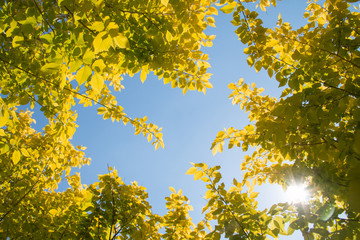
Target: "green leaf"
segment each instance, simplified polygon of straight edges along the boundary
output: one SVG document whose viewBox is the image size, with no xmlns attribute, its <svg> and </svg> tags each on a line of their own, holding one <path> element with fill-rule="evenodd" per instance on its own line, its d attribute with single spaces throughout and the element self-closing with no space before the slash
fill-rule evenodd
<svg viewBox="0 0 360 240">
<path fill-rule="evenodd" d="M 20 98 L 19 102 L 21 105 L 25 105 L 29 103 L 30 99 L 31 98 L 27 95 L 29 94 L 25 94 Z"/>
<path fill-rule="evenodd" d="M 217 215 L 221 213 L 222 213 L 223 209 L 224 208 L 220 207 L 218 208 L 211 214 L 216 215 Z"/>
<path fill-rule="evenodd" d="M 76 75 L 76 80 L 78 83 L 80 87 L 83 83 L 87 82 L 92 73 L 92 69 L 88 66 L 85 66 L 83 67 L 79 70 L 78 71 Z"/>
<path fill-rule="evenodd" d="M 318 210 L 318 212 L 317 212 L 319 217 L 322 221 L 326 221 L 331 218 L 335 211 L 335 209 L 334 205 L 330 203 L 326 203 L 325 205 Z"/>
</svg>

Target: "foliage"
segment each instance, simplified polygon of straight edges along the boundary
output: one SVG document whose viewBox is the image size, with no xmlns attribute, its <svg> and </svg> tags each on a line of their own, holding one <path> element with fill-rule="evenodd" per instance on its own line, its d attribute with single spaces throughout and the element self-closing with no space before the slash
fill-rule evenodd
<svg viewBox="0 0 360 240">
<path fill-rule="evenodd" d="M 290 235 L 299 228 L 305 239 L 356 239 L 359 235 L 360 208 L 359 204 L 360 188 L 359 174 L 360 146 L 359 72 L 360 64 L 359 9 L 351 10 L 350 0 L 324 0 L 322 5 L 313 0 L 309 2 L 304 16 L 308 21 L 306 25 L 295 30 L 279 16 L 277 26 L 273 28 L 266 27 L 250 3 L 255 3 L 263 11 L 277 4 L 276 0 L 239 0 L 145 1 L 86 0 L 30 1 L 1 1 L 0 32 L 0 88 L 1 92 L 0 107 L 0 238 L 133 239 L 220 239 L 222 235 L 230 239 L 261 239 Z M 211 46 L 214 36 L 207 36 L 203 30 L 214 25 L 218 7 L 225 14 L 233 14 L 233 25 L 237 26 L 236 34 L 247 47 L 244 52 L 248 57 L 246 62 L 258 72 L 263 69 L 284 88 L 280 99 L 261 95 L 263 90 L 242 81 L 230 84 L 232 102 L 249 113 L 250 124 L 243 129 L 228 128 L 218 133 L 211 147 L 213 153 L 222 152 L 226 142 L 229 148 L 241 147 L 243 151 L 251 150 L 241 165 L 244 175 L 241 181 L 235 180 L 229 189 L 221 181 L 220 166 L 209 167 L 204 163 L 196 163 L 186 172 L 206 184 L 205 198 L 208 202 L 203 209 L 206 218 L 197 224 L 193 223 L 188 212 L 192 209 L 186 196 L 170 187 L 171 194 L 166 199 L 167 215 L 161 216 L 152 213 L 144 187 L 138 186 L 136 182 L 126 185 L 112 168 L 109 173 L 99 176 L 99 181 L 88 186 L 82 185 L 78 174 L 70 175 L 71 169 L 91 162 L 84 155 L 82 146 L 74 147 L 70 141 L 77 127 L 75 106 L 80 104 L 86 106 L 98 105 L 98 113 L 106 119 L 133 125 L 137 134 L 142 133 L 156 148 L 164 146 L 160 127 L 147 122 L 147 118 L 129 118 L 118 103 L 113 92 L 123 89 L 122 80 L 124 75 L 139 77 L 143 82 L 151 71 L 167 84 L 182 89 L 184 95 L 189 89 L 204 92 L 210 88 L 207 57 L 201 50 L 201 46 Z M 254 187 L 266 182 L 280 184 L 285 187 L 295 182 L 306 182 L 312 194 L 309 202 L 296 204 L 280 203 L 264 210 L 258 210 Z M 40 133 L 32 127 L 32 113 L 21 109 L 39 107 L 49 122 Z M 72 187 L 63 192 L 55 191 L 64 177 Z"/>
<path fill-rule="evenodd" d="M 221 9 L 226 13 L 233 13 L 233 25 L 238 26 L 235 32 L 247 47 L 244 52 L 247 56 L 247 63 L 258 71 L 265 69 L 270 77 L 274 77 L 279 83 L 279 87 L 284 87 L 280 99 L 261 95 L 262 89 L 256 88 L 255 84 L 247 85 L 242 79 L 228 86 L 232 91 L 230 96 L 233 104 L 240 105 L 241 109 L 248 112 L 251 124 L 240 130 L 231 127 L 219 132 L 211 147 L 214 154 L 223 150 L 223 145 L 227 142 L 229 149 L 237 146 L 246 151 L 250 148 L 255 151 L 245 157 L 241 167 L 244 172 L 244 178 L 240 186 L 248 185 L 250 189 L 255 185 L 267 182 L 280 184 L 285 187 L 292 184 L 305 182 L 313 198 L 305 205 L 299 204 L 277 224 L 277 233 L 284 234 L 282 222 L 287 222 L 291 216 L 289 228 L 301 230 L 305 239 L 355 239 L 359 237 L 360 208 L 359 204 L 360 190 L 359 173 L 360 167 L 359 143 L 360 112 L 359 105 L 360 87 L 359 82 L 360 38 L 359 31 L 360 17 L 359 9 L 350 10 L 353 6 L 342 0 L 327 0 L 321 5 L 315 1 L 309 1 L 304 17 L 308 23 L 295 31 L 288 22 L 283 22 L 280 14 L 275 28 L 265 27 L 257 12 L 249 10 L 242 3 L 228 4 Z M 251 239 L 259 239 L 248 235 L 257 232 L 241 220 L 237 227 L 236 233 Z M 232 222 L 241 219 L 235 206 L 231 211 L 234 215 Z M 270 5 L 270 1 L 260 1 L 259 5 L 263 11 Z M 230 201 L 231 197 L 224 194 L 216 194 L 224 198 L 223 203 Z M 270 209 L 268 213 L 274 221 L 279 218 Z M 289 208 L 282 206 L 280 213 L 284 214 Z M 236 188 L 237 184 L 227 191 L 227 195 Z M 246 201 L 240 205 L 246 207 L 251 201 Z M 254 217 L 259 213 L 247 211 Z M 266 234 L 272 235 L 264 231 L 260 239 Z M 274 0 L 271 4 L 276 5 Z"/>
<path fill-rule="evenodd" d="M 90 162 L 84 155 L 82 146 L 73 147 L 70 141 L 77 127 L 75 105 L 98 106 L 98 112 L 104 119 L 131 124 L 135 129 L 135 134 L 143 134 L 156 148 L 164 146 L 160 127 L 147 122 L 147 117 L 133 118 L 128 116 L 117 102 L 113 92 L 123 89 L 122 81 L 124 75 L 139 78 L 143 83 L 151 72 L 173 87 L 181 88 L 184 94 L 189 90 L 204 92 L 213 86 L 208 81 L 210 74 L 206 72 L 210 66 L 207 62 L 208 56 L 201 51 L 201 46 L 211 46 L 213 37 L 203 33 L 209 24 L 214 26 L 213 15 L 218 13 L 208 0 L 180 1 L 148 1 L 82 0 L 76 1 L 58 0 L 0 1 L 0 92 L 0 155 L 0 234 L 1 238 L 86 238 L 122 238 L 129 239 L 160 238 L 159 228 L 167 224 L 162 218 L 151 213 L 144 189 L 135 184 L 125 185 L 114 171 L 101 177 L 99 182 L 86 187 L 81 185 L 79 176 L 70 174 L 73 167 L 79 167 Z M 33 128 L 31 112 L 22 110 L 30 107 L 39 109 L 49 121 L 41 133 Z M 64 177 L 72 187 L 64 192 L 54 192 Z M 175 208 L 174 213 L 189 209 L 184 205 L 184 209 Z M 172 238 L 173 233 L 169 233 L 167 238 Z M 170 198 L 169 203 L 177 200 Z"/>
</svg>

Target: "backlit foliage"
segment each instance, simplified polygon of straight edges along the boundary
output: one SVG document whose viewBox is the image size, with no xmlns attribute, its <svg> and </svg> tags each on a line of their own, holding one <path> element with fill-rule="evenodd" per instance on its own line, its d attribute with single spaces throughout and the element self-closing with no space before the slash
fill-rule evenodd
<svg viewBox="0 0 360 240">
<path fill-rule="evenodd" d="M 21 1 L 0 1 L 0 128 L 0 238 L 36 238 L 41 239 L 56 238 L 79 239 L 104 238 L 115 239 L 160 239 L 159 228 L 170 225 L 161 217 L 151 214 L 145 189 L 135 184 L 125 185 L 114 171 L 99 177 L 99 182 L 86 187 L 81 184 L 79 175 L 70 175 L 72 167 L 79 167 L 90 162 L 84 155 L 82 146 L 75 147 L 69 142 L 76 130 L 76 105 L 91 106 L 96 104 L 98 112 L 105 119 L 133 125 L 136 134 L 141 134 L 157 148 L 164 147 L 161 128 L 147 121 L 147 117 L 129 117 L 117 101 L 113 93 L 124 88 L 122 81 L 125 75 L 144 81 L 151 72 L 174 88 L 181 88 L 184 94 L 189 90 L 196 90 L 204 93 L 210 88 L 207 55 L 200 50 L 202 46 L 210 47 L 215 36 L 208 36 L 204 32 L 208 25 L 215 26 L 212 15 L 217 13 L 210 0 L 178 1 L 159 0 L 153 1 L 80 0 L 76 1 L 62 0 L 19 0 Z M 20 110 L 37 107 L 48 120 L 47 124 L 40 133 L 33 128 L 32 112 Z M 64 192 L 55 192 L 60 182 L 64 177 L 72 187 Z M 188 209 L 185 205 L 183 210 L 176 208 L 172 210 L 177 214 Z M 169 233 L 164 237 L 172 240 L 175 233 Z M 185 223 L 184 228 L 193 227 Z M 169 204 L 176 200 L 171 198 Z"/>
<path fill-rule="evenodd" d="M 245 157 L 241 165 L 244 174 L 241 186 L 247 184 L 250 189 L 255 185 L 267 182 L 280 184 L 284 186 L 297 182 L 301 183 L 306 182 L 313 198 L 306 204 L 299 204 L 288 213 L 289 209 L 283 205 L 279 212 L 284 216 L 277 221 L 277 233 L 285 235 L 283 222 L 290 221 L 289 229 L 300 229 L 305 239 L 355 239 L 359 237 L 360 217 L 360 183 L 359 179 L 360 169 L 360 143 L 359 139 L 360 107 L 360 63 L 360 15 L 359 8 L 348 3 L 358 1 L 326 0 L 321 3 L 317 1 L 309 1 L 304 16 L 308 23 L 298 29 L 293 29 L 289 23 L 283 21 L 280 14 L 275 28 L 265 27 L 258 13 L 248 9 L 241 3 L 226 5 L 223 9 L 225 13 L 233 13 L 233 25 L 237 26 L 236 33 L 242 43 L 246 45 L 244 52 L 247 56 L 247 63 L 257 71 L 266 70 L 269 76 L 279 82 L 279 87 L 284 87 L 280 99 L 261 95 L 262 89 L 256 88 L 255 84 L 247 85 L 242 79 L 238 82 L 230 84 L 232 103 L 249 113 L 250 124 L 241 130 L 229 128 L 219 132 L 211 147 L 214 154 L 222 151 L 225 144 L 230 148 L 237 146 L 246 152 L 250 147 L 255 150 Z M 241 221 L 237 226 L 237 232 L 241 235 L 252 239 L 248 234 L 255 231 Z M 260 1 L 259 6 L 263 11 L 271 5 L 276 5 L 275 1 Z M 224 198 L 223 203 L 230 201 L 230 197 Z M 232 210 L 235 215 L 239 210 Z M 273 215 L 270 209 L 267 214 Z M 235 216 L 232 221 L 240 218 Z M 264 231 L 261 235 L 268 234 Z"/>
<path fill-rule="evenodd" d="M 309 1 L 304 17 L 308 22 L 299 29 L 294 29 L 279 16 L 277 25 L 272 28 L 264 26 L 259 13 L 277 5 L 277 0 L 194 0 L 190 1 L 160 0 L 119 1 L 113 0 L 61 0 L 55 1 L 20 0 L 0 2 L 0 128 L 0 238 L 9 239 L 219 239 L 223 236 L 230 239 L 268 239 L 290 234 L 300 229 L 305 239 L 357 239 L 360 234 L 360 177 L 360 101 L 360 27 L 359 9 L 350 4 L 359 1 L 339 0 Z M 167 215 L 161 216 L 152 213 L 145 188 L 134 182 L 127 186 L 111 167 L 106 175 L 99 175 L 99 181 L 88 186 L 82 185 L 78 174 L 71 175 L 71 168 L 91 163 L 83 154 L 84 146 L 74 147 L 70 141 L 77 128 L 75 105 L 91 106 L 97 105 L 98 113 L 106 119 L 133 125 L 136 134 L 141 134 L 157 148 L 164 147 L 161 128 L 147 121 L 147 117 L 128 117 L 112 93 L 123 89 L 122 80 L 125 75 L 137 78 L 143 83 L 151 72 L 174 88 L 181 88 L 184 94 L 189 90 L 204 92 L 211 87 L 208 58 L 201 50 L 201 46 L 211 47 L 214 37 L 203 33 L 208 26 L 216 27 L 213 15 L 218 15 L 218 9 L 225 14 L 233 14 L 232 24 L 237 27 L 236 34 L 246 47 L 247 63 L 257 71 L 264 70 L 284 88 L 280 98 L 261 95 L 263 89 L 247 84 L 242 79 L 229 85 L 232 103 L 249 113 L 250 124 L 243 129 L 230 127 L 218 133 L 211 147 L 213 154 L 223 151 L 225 143 L 228 148 L 239 147 L 244 151 L 252 151 L 242 161 L 243 179 L 234 181 L 229 189 L 221 181 L 220 166 L 210 167 L 204 163 L 196 163 L 186 172 L 206 184 L 204 220 L 195 225 L 188 214 L 192 208 L 187 197 L 170 186 L 170 196 L 166 198 Z M 255 186 L 266 182 L 287 186 L 294 182 L 305 182 L 312 193 L 309 202 L 296 204 L 280 203 L 264 210 L 257 210 Z M 33 129 L 32 112 L 21 109 L 38 107 L 49 122 L 41 132 Z M 55 191 L 64 177 L 70 186 L 65 192 Z"/>
</svg>

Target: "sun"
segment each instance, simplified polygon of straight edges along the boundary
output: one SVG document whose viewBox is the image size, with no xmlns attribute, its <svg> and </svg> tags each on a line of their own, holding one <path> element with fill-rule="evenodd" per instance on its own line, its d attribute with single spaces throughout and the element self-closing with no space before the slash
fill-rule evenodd
<svg viewBox="0 0 360 240">
<path fill-rule="evenodd" d="M 304 184 L 298 184 L 294 185 L 290 185 L 287 189 L 285 193 L 286 195 L 287 201 L 293 203 L 302 203 L 307 201 L 309 197 L 309 194 L 306 188 L 306 185 Z"/>
</svg>

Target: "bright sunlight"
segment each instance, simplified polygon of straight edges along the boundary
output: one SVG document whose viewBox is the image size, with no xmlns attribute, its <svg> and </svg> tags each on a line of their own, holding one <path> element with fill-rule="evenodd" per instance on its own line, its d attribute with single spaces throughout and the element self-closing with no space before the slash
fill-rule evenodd
<svg viewBox="0 0 360 240">
<path fill-rule="evenodd" d="M 309 194 L 307 190 L 306 189 L 306 185 L 304 184 L 295 184 L 297 185 L 292 185 L 288 187 L 285 193 L 288 202 L 297 203 L 305 202 L 308 200 Z"/>
</svg>

